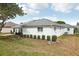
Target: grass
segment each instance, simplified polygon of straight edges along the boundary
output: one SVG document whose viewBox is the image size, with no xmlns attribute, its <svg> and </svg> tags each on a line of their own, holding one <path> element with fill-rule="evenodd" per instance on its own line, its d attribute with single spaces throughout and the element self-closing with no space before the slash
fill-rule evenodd
<svg viewBox="0 0 79 59">
<path fill-rule="evenodd" d="M 79 54 L 79 36 L 77 35 L 78 36 L 75 35 L 71 36 L 73 35 L 66 36 L 62 36 L 57 39 L 57 42 L 51 45 L 48 45 L 48 44 L 47 40 L 40 40 L 34 39 L 36 40 L 28 38 L 23 38 L 13 35 L 9 35 L 11 36 L 0 36 L 0 55 L 3 56 L 55 56 L 60 55 L 65 56 L 63 55 L 67 56 L 71 55 L 74 56 L 78 56 Z"/>
</svg>

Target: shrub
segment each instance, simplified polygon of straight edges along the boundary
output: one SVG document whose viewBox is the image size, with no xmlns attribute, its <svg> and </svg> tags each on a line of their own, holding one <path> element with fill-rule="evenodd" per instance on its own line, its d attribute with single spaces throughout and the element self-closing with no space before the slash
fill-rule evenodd
<svg viewBox="0 0 79 59">
<path fill-rule="evenodd" d="M 75 34 L 79 33 L 79 32 L 78 28 L 74 28 L 74 34 Z"/>
<path fill-rule="evenodd" d="M 26 35 L 27 38 L 29 38 L 29 35 Z"/>
<path fill-rule="evenodd" d="M 23 36 L 23 33 L 21 32 L 17 32 L 19 33 L 15 32 L 15 35 Z"/>
<path fill-rule="evenodd" d="M 32 38 L 32 35 L 30 35 L 30 38 Z"/>
<path fill-rule="evenodd" d="M 52 36 L 52 41 L 55 42 L 56 42 L 57 38 L 57 36 L 55 35 Z"/>
<path fill-rule="evenodd" d="M 20 33 L 20 37 L 23 37 L 23 35 L 24 34 Z"/>
<path fill-rule="evenodd" d="M 47 41 L 50 41 L 50 36 L 47 36 Z"/>
<path fill-rule="evenodd" d="M 34 35 L 34 39 L 36 39 L 36 35 Z"/>
<path fill-rule="evenodd" d="M 15 32 L 15 35 L 17 35 L 17 32 Z"/>
<path fill-rule="evenodd" d="M 24 38 L 26 38 L 26 35 L 23 35 Z"/>
<path fill-rule="evenodd" d="M 40 35 L 38 35 L 38 39 L 40 39 Z"/>
<path fill-rule="evenodd" d="M 45 38 L 45 35 L 42 35 L 42 40 L 46 39 Z"/>
<path fill-rule="evenodd" d="M 11 29 L 10 33 L 13 34 L 12 30 Z"/>
</svg>

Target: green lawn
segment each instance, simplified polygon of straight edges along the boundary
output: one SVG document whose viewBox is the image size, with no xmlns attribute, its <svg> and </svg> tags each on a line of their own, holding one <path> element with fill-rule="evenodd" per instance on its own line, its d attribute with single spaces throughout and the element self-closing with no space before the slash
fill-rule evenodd
<svg viewBox="0 0 79 59">
<path fill-rule="evenodd" d="M 23 56 L 21 55 L 26 56 L 26 55 L 29 56 L 42 56 L 47 55 L 51 56 L 54 55 L 52 56 L 57 55 L 71 55 L 76 56 L 74 55 L 79 55 L 79 37 L 74 35 L 75 36 L 62 36 L 58 38 L 57 43 L 50 45 L 46 44 L 48 43 L 47 40 L 32 39 L 28 38 L 21 38 L 17 36 L 12 35 L 10 36 L 0 36 L 0 55 L 3 56 Z"/>
</svg>

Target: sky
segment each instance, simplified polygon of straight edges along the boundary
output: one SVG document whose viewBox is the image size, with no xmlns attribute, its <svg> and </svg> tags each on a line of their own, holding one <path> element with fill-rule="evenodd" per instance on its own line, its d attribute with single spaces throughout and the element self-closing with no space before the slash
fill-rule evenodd
<svg viewBox="0 0 79 59">
<path fill-rule="evenodd" d="M 36 20 L 44 18 L 54 21 L 64 21 L 68 24 L 74 25 L 78 24 L 76 23 L 79 22 L 79 3 L 21 3 L 20 2 L 19 7 L 22 7 L 22 10 L 25 11 L 23 12 L 28 14 L 23 16 L 18 16 L 14 19 L 9 20 L 19 24 L 25 22 L 31 21 L 32 20 Z"/>
</svg>

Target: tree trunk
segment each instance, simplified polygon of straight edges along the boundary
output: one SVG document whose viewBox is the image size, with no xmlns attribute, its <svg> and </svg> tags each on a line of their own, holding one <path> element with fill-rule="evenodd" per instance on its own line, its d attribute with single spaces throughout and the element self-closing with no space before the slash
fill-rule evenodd
<svg viewBox="0 0 79 59">
<path fill-rule="evenodd" d="M 5 21 L 4 19 L 0 25 L 0 34 L 2 30 L 2 29 L 4 26 Z"/>
</svg>

